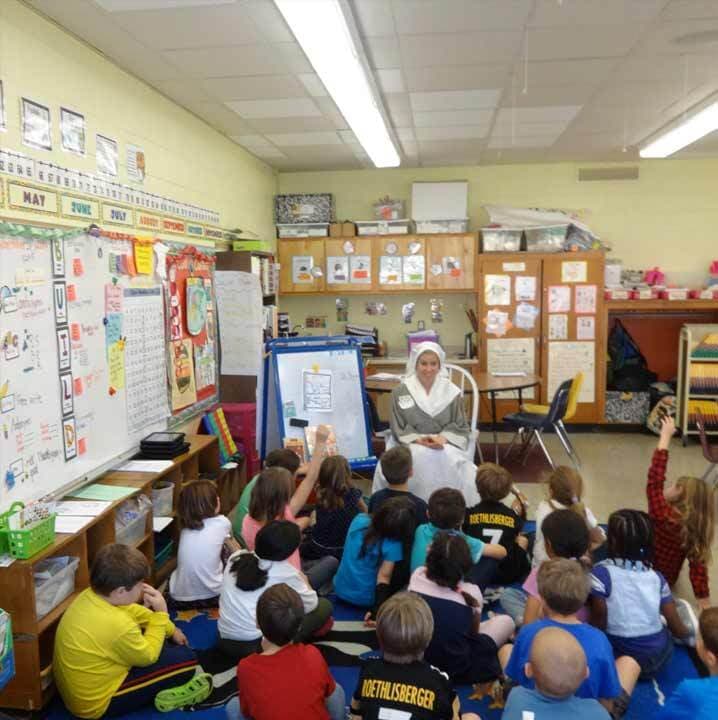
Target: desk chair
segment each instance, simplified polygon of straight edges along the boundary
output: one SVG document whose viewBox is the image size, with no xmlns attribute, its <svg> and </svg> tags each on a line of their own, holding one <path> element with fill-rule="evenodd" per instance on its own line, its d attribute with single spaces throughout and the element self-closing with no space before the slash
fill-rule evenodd
<svg viewBox="0 0 718 720">
<path fill-rule="evenodd" d="M 564 418 L 557 421 L 555 428 L 558 437 L 567 453 L 576 467 L 576 469 L 580 469 L 580 459 L 568 436 L 563 420 L 570 421 L 574 416 L 577 409 L 578 400 L 584 377 L 583 373 L 579 372 L 572 380 L 568 396 L 568 404 Z M 521 406 L 521 411 L 536 414 L 547 415 L 550 409 L 549 405 L 525 403 Z"/>
<path fill-rule="evenodd" d="M 718 444 L 711 445 L 708 440 L 705 427 L 705 419 L 702 413 L 698 410 L 696 421 L 704 457 L 710 463 L 706 471 L 702 477 L 703 481 L 707 481 L 718 464 Z M 714 484 L 718 483 L 718 478 L 715 478 Z"/>
<path fill-rule="evenodd" d="M 548 414 L 539 414 L 522 411 L 505 416 L 504 421 L 516 427 L 516 432 L 504 457 L 509 456 L 517 439 L 522 439 L 522 452 L 524 465 L 527 459 L 529 450 L 534 441 L 538 443 L 553 470 L 556 466 L 543 441 L 542 433 L 553 429 L 560 438 L 561 436 L 558 430 L 558 423 L 565 415 L 568 404 L 568 397 L 572 380 L 566 380 L 557 389 L 550 404 Z M 525 434 L 528 430 L 529 434 L 525 439 Z"/>
<path fill-rule="evenodd" d="M 466 454 L 473 463 L 477 448 L 480 462 L 482 465 L 484 461 L 480 445 L 478 441 L 479 433 L 477 426 L 478 422 L 479 394 L 477 384 L 470 372 L 459 366 L 447 363 L 443 366 L 448 370 L 450 380 L 461 390 L 463 396 L 467 387 L 471 387 L 471 407 L 470 426 L 471 432 Z"/>
</svg>

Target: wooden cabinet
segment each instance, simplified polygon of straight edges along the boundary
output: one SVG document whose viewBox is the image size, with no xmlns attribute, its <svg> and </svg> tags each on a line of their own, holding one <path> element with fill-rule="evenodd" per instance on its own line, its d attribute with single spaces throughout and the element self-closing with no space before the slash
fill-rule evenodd
<svg viewBox="0 0 718 720">
<path fill-rule="evenodd" d="M 325 247 L 325 238 L 319 239 L 302 239 L 280 240 L 278 249 L 280 268 L 280 292 L 298 294 L 323 292 L 326 286 Z M 316 277 L 311 273 L 313 266 L 322 269 L 321 277 Z M 306 262 L 300 262 L 298 258 L 305 258 Z"/>
<path fill-rule="evenodd" d="M 434 290 L 472 290 L 475 286 L 474 274 L 475 270 L 475 261 L 477 257 L 477 242 L 475 234 L 453 234 L 449 235 L 430 235 L 426 237 L 427 250 L 426 254 L 427 274 L 427 288 Z M 432 272 L 434 268 L 443 270 L 440 274 Z"/>
<path fill-rule="evenodd" d="M 372 261 L 372 238 L 329 238 L 325 240 L 325 249 L 326 265 L 324 269 L 326 291 L 332 293 L 368 293 L 376 290 L 377 278 Z M 365 271 L 368 282 L 354 283 L 350 282 L 352 270 L 363 274 Z M 347 254 L 344 248 L 346 242 L 350 242 L 354 250 Z M 358 260 L 367 267 L 357 268 Z M 368 258 L 368 262 L 361 261 L 362 258 Z"/>
<path fill-rule="evenodd" d="M 405 236 L 379 236 L 372 238 L 374 259 L 375 275 L 377 279 L 377 290 L 382 293 L 414 291 L 423 291 L 426 287 L 426 275 L 428 270 L 426 264 L 426 243 L 423 237 Z M 387 272 L 387 264 L 395 262 L 398 273 L 398 282 L 394 280 L 393 272 Z M 412 257 L 412 260 L 405 261 L 405 257 Z M 394 262 L 385 258 L 395 258 Z"/>
</svg>

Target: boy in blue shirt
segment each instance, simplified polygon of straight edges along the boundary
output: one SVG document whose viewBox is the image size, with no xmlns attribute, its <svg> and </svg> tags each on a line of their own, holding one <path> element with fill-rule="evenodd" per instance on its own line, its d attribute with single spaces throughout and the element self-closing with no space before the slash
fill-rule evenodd
<svg viewBox="0 0 718 720">
<path fill-rule="evenodd" d="M 610 716 L 605 708 L 596 700 L 575 697 L 574 692 L 588 676 L 586 656 L 578 641 L 567 631 L 557 627 L 547 627 L 537 633 L 531 646 L 530 657 L 524 668 L 525 675 L 534 681 L 535 689 L 517 687 L 512 689 L 501 720 L 524 720 L 527 716 L 539 720 L 573 720 L 579 717 L 583 720 L 608 720 Z"/>
<path fill-rule="evenodd" d="M 505 548 L 499 544 L 485 543 L 478 539 L 464 534 L 461 530 L 466 510 L 465 499 L 460 491 L 450 488 L 441 488 L 431 494 L 428 505 L 428 516 L 429 522 L 418 526 L 415 533 L 411 556 L 411 572 L 425 564 L 427 552 L 435 534 L 442 530 L 455 532 L 463 537 L 469 546 L 475 566 L 468 579 L 479 586 L 482 592 L 489 583 L 496 570 L 499 560 L 503 559 L 507 553 Z"/>
<path fill-rule="evenodd" d="M 682 682 L 668 700 L 656 720 L 711 720 L 715 718 L 718 705 L 718 606 L 703 610 L 699 620 L 699 631 L 696 638 L 696 651 L 708 670 L 710 677 L 703 679 L 687 679 Z"/>
<path fill-rule="evenodd" d="M 612 718 L 620 717 L 627 709 L 633 689 L 640 673 L 640 667 L 632 658 L 624 656 L 615 660 L 610 643 L 603 632 L 578 620 L 575 613 L 585 604 L 591 586 L 590 575 L 579 561 L 571 559 L 555 559 L 543 562 L 538 573 L 538 591 L 544 607 L 544 619 L 524 626 L 517 637 L 506 670 L 507 676 L 516 683 L 530 689 L 534 689 L 534 679 L 526 675 L 525 666 L 529 660 L 532 644 L 537 634 L 545 628 L 557 627 L 573 635 L 584 650 L 590 675 L 577 687 L 576 697 L 598 699 L 611 712 Z"/>
</svg>

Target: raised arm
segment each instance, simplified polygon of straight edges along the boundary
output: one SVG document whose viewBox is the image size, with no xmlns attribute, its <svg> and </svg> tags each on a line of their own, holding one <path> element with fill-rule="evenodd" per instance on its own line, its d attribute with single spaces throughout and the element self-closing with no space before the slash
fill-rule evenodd
<svg viewBox="0 0 718 720">
<path fill-rule="evenodd" d="M 296 515 L 305 505 L 317 480 L 321 464 L 323 460 L 327 441 L 330 431 L 328 427 L 324 425 L 319 425 L 316 431 L 314 451 L 305 476 L 293 494 L 290 501 L 289 506 L 293 515 Z"/>
<path fill-rule="evenodd" d="M 663 494 L 668 457 L 668 449 L 671 438 L 675 431 L 675 423 L 672 417 L 664 417 L 662 422 L 660 435 L 657 447 L 654 453 L 648 475 L 648 480 L 646 489 L 648 502 L 649 514 L 654 520 L 663 520 L 671 516 L 671 509 Z"/>
</svg>

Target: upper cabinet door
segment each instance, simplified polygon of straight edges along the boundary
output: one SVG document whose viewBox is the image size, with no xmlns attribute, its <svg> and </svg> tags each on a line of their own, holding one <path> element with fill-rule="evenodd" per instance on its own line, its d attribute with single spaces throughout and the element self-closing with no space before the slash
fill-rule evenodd
<svg viewBox="0 0 718 720">
<path fill-rule="evenodd" d="M 302 239 L 278 240 L 278 250 L 280 266 L 280 293 L 285 294 L 315 293 L 324 291 L 326 286 L 325 281 L 325 239 Z M 321 275 L 317 276 L 317 268 L 321 271 Z"/>
<path fill-rule="evenodd" d="M 372 238 L 374 250 L 374 274 L 376 278 L 376 288 L 378 292 L 409 291 L 425 290 L 428 271 L 426 259 L 426 243 L 424 237 L 410 236 L 378 236 Z"/>
<path fill-rule="evenodd" d="M 427 251 L 427 288 L 439 290 L 473 290 L 475 286 L 475 279 L 474 275 L 477 252 L 477 234 L 450 234 L 448 235 L 426 235 Z"/>
<path fill-rule="evenodd" d="M 373 243 L 372 238 L 364 237 L 353 237 L 349 238 L 328 238 L 325 242 L 325 288 L 328 293 L 367 293 L 374 292 L 377 287 L 377 279 L 374 270 L 372 256 Z"/>
</svg>

